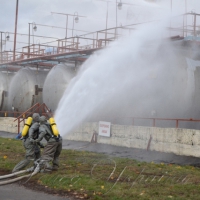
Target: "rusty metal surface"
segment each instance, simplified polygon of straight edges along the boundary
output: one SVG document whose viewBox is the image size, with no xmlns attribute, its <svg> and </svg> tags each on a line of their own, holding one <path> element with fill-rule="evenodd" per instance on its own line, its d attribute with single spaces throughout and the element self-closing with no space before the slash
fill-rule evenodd
<svg viewBox="0 0 200 200">
<path fill-rule="evenodd" d="M 49 65 L 53 66 L 61 62 L 76 61 L 84 62 L 88 57 L 90 55 L 95 51 L 105 47 L 109 45 L 113 41 L 123 35 L 115 34 L 120 32 L 124 34 L 130 34 L 132 30 L 134 30 L 133 26 L 139 25 L 143 23 L 138 23 L 140 24 L 135 24 L 124 26 L 111 28 L 88 33 L 81 35 L 67 38 L 55 40 L 47 43 L 35 44 L 31 44 L 27 46 L 22 47 L 22 51 L 16 51 L 14 55 L 12 51 L 6 51 L 2 52 L 2 58 L 0 63 L 0 67 L 8 65 L 27 65 L 32 64 L 36 66 L 42 66 Z M 149 22 L 144 22 L 145 24 Z M 9 68 L 6 69 L 9 70 Z"/>
</svg>

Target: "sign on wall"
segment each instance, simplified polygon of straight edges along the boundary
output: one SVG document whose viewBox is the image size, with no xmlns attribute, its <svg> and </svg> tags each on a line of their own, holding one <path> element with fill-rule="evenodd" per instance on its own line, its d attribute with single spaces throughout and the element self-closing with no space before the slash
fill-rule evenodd
<svg viewBox="0 0 200 200">
<path fill-rule="evenodd" d="M 110 129 L 111 123 L 109 122 L 99 121 L 99 135 L 101 136 L 110 137 Z"/>
</svg>

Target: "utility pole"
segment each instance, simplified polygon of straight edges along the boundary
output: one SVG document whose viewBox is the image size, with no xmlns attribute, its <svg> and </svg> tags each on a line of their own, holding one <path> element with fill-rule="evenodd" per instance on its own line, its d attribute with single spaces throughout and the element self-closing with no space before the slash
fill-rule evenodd
<svg viewBox="0 0 200 200">
<path fill-rule="evenodd" d="M 194 27 L 193 28 L 195 41 L 196 39 L 196 13 L 194 13 Z"/>
<path fill-rule="evenodd" d="M 108 21 L 108 6 L 111 1 L 99 0 L 96 1 L 102 1 L 107 3 L 106 14 L 106 27 L 105 40 L 105 45 L 107 42 L 107 35 Z"/>
<path fill-rule="evenodd" d="M 30 58 L 30 24 L 32 23 L 29 23 L 29 28 L 28 41 L 28 58 Z"/>
<path fill-rule="evenodd" d="M 16 44 L 16 40 L 17 30 L 17 26 L 18 12 L 18 4 L 19 0 L 16 0 L 16 10 L 15 23 L 15 30 L 14 39 L 14 43 L 13 56 L 13 61 L 15 61 L 15 56 Z"/>
<path fill-rule="evenodd" d="M 63 13 L 51 12 L 51 14 L 55 14 L 66 15 L 66 26 L 65 30 L 66 28 L 65 38 L 67 38 L 68 22 L 68 16 L 73 16 L 75 15 Z"/>
<path fill-rule="evenodd" d="M 2 62 L 2 31 L 1 33 L 1 64 Z"/>
<path fill-rule="evenodd" d="M 74 26 L 74 22 L 75 20 L 77 24 L 79 20 L 78 12 L 75 12 L 73 16 L 73 20 L 72 33 L 72 38 L 73 36 Z M 76 19 L 75 17 L 76 15 Z"/>
<path fill-rule="evenodd" d="M 66 17 L 66 29 L 65 38 L 69 37 L 67 36 L 68 24 L 68 16 L 72 16 L 73 18 L 73 22 L 74 20 L 75 14 L 59 13 L 55 12 L 51 12 L 51 14 L 56 14 L 65 15 Z M 78 19 L 80 17 L 87 17 L 85 16 L 77 15 Z M 73 29 L 75 28 L 72 28 L 72 38 L 73 36 Z M 76 13 L 76 12 L 75 11 L 75 13 Z M 74 24 L 73 25 L 74 27 Z"/>
<path fill-rule="evenodd" d="M 105 44 L 107 44 L 107 30 L 108 16 L 108 6 L 109 2 L 107 2 L 107 6 L 106 19 L 106 29 L 105 40 Z"/>
<path fill-rule="evenodd" d="M 66 33 L 65 38 L 67 38 L 67 33 L 68 21 L 68 14 L 65 16 L 67 16 L 66 19 Z"/>
<path fill-rule="evenodd" d="M 186 34 L 186 38 L 187 36 L 187 0 L 185 0 L 185 20 Z"/>
<path fill-rule="evenodd" d="M 115 39 L 117 39 L 117 0 L 116 1 L 116 24 L 115 35 Z"/>
<path fill-rule="evenodd" d="M 116 28 L 118 26 L 117 17 L 117 0 L 116 1 Z"/>
<path fill-rule="evenodd" d="M 117 36 L 118 32 L 117 34 L 118 30 L 118 20 L 117 17 L 118 19 L 117 12 L 118 8 L 120 11 L 122 8 L 122 4 L 121 0 L 120 1 L 118 4 L 117 0 L 116 1 L 116 31 L 115 29 L 116 38 L 117 40 Z"/>
</svg>

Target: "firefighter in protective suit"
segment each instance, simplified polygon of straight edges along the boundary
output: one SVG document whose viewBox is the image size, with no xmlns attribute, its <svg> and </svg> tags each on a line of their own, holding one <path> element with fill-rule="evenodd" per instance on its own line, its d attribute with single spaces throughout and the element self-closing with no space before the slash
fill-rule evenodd
<svg viewBox="0 0 200 200">
<path fill-rule="evenodd" d="M 62 150 L 62 137 L 59 135 L 58 137 L 54 136 L 50 125 L 47 121 L 46 117 L 41 115 L 40 120 L 39 135 L 38 139 L 35 140 L 36 143 L 40 142 L 44 137 L 47 142 L 47 144 L 45 145 L 43 153 L 41 157 L 37 162 L 39 163 L 41 167 L 43 167 L 48 171 L 54 170 L 58 170 L 59 166 L 59 157 Z M 52 166 L 49 165 L 49 162 L 52 162 Z"/>
<path fill-rule="evenodd" d="M 32 116 L 33 120 L 31 126 L 28 131 L 27 135 L 22 138 L 23 142 L 23 146 L 24 146 L 26 152 L 25 155 L 25 159 L 21 161 L 16 165 L 12 171 L 13 173 L 23 169 L 27 166 L 28 166 L 30 162 L 35 160 L 39 159 L 41 155 L 40 150 L 40 148 L 44 148 L 44 145 L 41 143 L 35 143 L 35 139 L 37 139 L 39 134 L 39 120 L 40 116 L 38 113 L 34 113 Z"/>
</svg>

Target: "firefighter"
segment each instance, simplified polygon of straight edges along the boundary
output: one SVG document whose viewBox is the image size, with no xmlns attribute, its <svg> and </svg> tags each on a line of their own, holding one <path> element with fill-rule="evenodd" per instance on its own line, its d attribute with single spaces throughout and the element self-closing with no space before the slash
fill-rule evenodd
<svg viewBox="0 0 200 200">
<path fill-rule="evenodd" d="M 37 143 L 35 143 L 35 139 L 37 139 L 39 134 L 39 120 L 40 116 L 38 113 L 34 113 L 32 116 L 33 121 L 26 135 L 21 138 L 23 141 L 23 145 L 25 149 L 25 159 L 21 161 L 16 165 L 12 171 L 13 173 L 23 169 L 27 166 L 28 166 L 30 162 L 35 160 L 39 159 L 41 155 L 40 150 L 40 148 L 44 148 L 44 146 L 41 142 Z"/>
<path fill-rule="evenodd" d="M 62 150 L 62 137 L 59 135 L 55 136 L 53 132 L 51 126 L 47 121 L 46 117 L 41 115 L 40 120 L 39 135 L 38 139 L 35 140 L 36 143 L 40 142 L 44 137 L 47 142 L 47 144 L 45 145 L 43 153 L 41 157 L 38 161 L 38 163 L 48 171 L 54 170 L 58 170 L 59 166 L 59 157 Z M 49 165 L 49 162 L 52 162 L 52 166 Z"/>
</svg>

